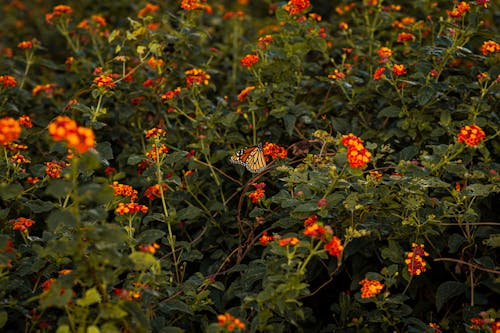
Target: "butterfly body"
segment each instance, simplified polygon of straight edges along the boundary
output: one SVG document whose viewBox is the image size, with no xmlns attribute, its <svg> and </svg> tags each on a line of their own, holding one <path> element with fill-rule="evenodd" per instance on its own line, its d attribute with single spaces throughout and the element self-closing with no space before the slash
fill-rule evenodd
<svg viewBox="0 0 500 333">
<path fill-rule="evenodd" d="M 256 146 L 246 147 L 238 151 L 230 157 L 229 161 L 234 164 L 239 164 L 245 166 L 247 170 L 253 173 L 259 173 L 263 171 L 267 166 L 265 158 L 263 151 L 262 144 Z"/>
</svg>

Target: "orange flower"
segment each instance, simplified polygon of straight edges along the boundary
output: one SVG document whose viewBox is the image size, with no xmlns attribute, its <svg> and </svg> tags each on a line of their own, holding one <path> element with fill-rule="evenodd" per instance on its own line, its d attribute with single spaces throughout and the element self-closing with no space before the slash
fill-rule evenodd
<svg viewBox="0 0 500 333">
<path fill-rule="evenodd" d="M 335 256 L 338 258 L 340 257 L 342 252 L 344 248 L 341 244 L 341 240 L 336 236 L 333 236 L 330 241 L 326 244 L 325 243 L 324 248 L 331 256 Z"/>
<path fill-rule="evenodd" d="M 300 13 L 305 10 L 310 6 L 310 1 L 308 0 L 291 0 L 282 8 L 287 12 L 292 15 L 299 13 Z"/>
<path fill-rule="evenodd" d="M 11 117 L 5 117 L 0 119 L 0 144 L 5 146 L 11 143 L 15 140 L 19 138 L 22 130 L 20 125 L 18 121 Z"/>
<path fill-rule="evenodd" d="M 11 162 L 15 164 L 27 164 L 31 163 L 31 161 L 25 158 L 22 154 L 18 153 L 15 153 L 11 158 Z"/>
<path fill-rule="evenodd" d="M 347 158 L 351 168 L 363 168 L 370 161 L 371 157 L 372 154 L 362 145 L 356 145 L 358 146 L 353 146 L 349 148 L 347 154 Z"/>
<path fill-rule="evenodd" d="M 227 331 L 231 332 L 235 330 L 236 329 L 241 331 L 245 330 L 245 324 L 239 319 L 226 312 L 225 314 L 221 314 L 217 315 L 218 325 L 227 329 Z"/>
<path fill-rule="evenodd" d="M 58 162 L 57 161 L 54 161 L 50 162 L 45 162 L 46 167 L 45 171 L 46 175 L 50 177 L 51 178 L 60 178 L 61 174 L 61 171 L 63 168 L 68 166 L 68 163 L 62 161 Z"/>
<path fill-rule="evenodd" d="M 387 63 L 392 55 L 393 53 L 391 49 L 386 47 L 380 47 L 377 52 L 379 56 L 379 63 Z"/>
<path fill-rule="evenodd" d="M 52 97 L 56 86 L 55 84 L 47 84 L 43 85 L 36 85 L 32 90 L 32 96 L 37 96 L 40 92 L 44 91 L 47 96 L 48 97 Z"/>
<path fill-rule="evenodd" d="M 161 187 L 161 191 L 160 190 L 160 185 L 158 184 L 153 185 L 148 187 L 145 192 L 144 195 L 146 197 L 150 200 L 152 201 L 153 200 L 156 198 L 160 198 L 161 196 L 161 192 L 166 192 L 165 191 L 167 190 L 167 186 L 164 182 Z"/>
<path fill-rule="evenodd" d="M 54 141 L 60 141 L 65 140 L 69 148 L 73 148 L 77 153 L 83 153 L 95 145 L 95 137 L 92 129 L 78 126 L 75 121 L 68 117 L 64 116 L 59 116 L 49 124 L 48 129 L 49 133 Z"/>
<path fill-rule="evenodd" d="M 129 185 L 121 184 L 116 181 L 114 181 L 111 186 L 113 187 L 114 192 L 114 196 L 118 196 L 129 197 L 131 202 L 133 202 L 137 199 L 138 195 L 138 194 L 137 190 L 133 189 L 133 187 Z"/>
<path fill-rule="evenodd" d="M 249 68 L 253 67 L 253 65 L 259 61 L 259 56 L 255 54 L 247 54 L 240 60 L 240 64 L 245 67 Z"/>
<path fill-rule="evenodd" d="M 156 243 L 152 243 L 154 244 L 140 245 L 139 246 L 139 250 L 142 252 L 153 254 L 155 254 L 156 250 L 160 248 L 160 247 L 161 246 Z"/>
<path fill-rule="evenodd" d="M 421 257 L 430 255 L 424 251 L 424 245 L 422 244 L 419 245 L 415 243 L 412 243 L 412 251 L 407 253 L 407 258 L 404 260 L 408 267 L 408 271 L 412 276 L 416 275 L 420 275 L 421 273 L 426 271 L 426 267 L 427 263 L 426 264 L 425 260 Z"/>
<path fill-rule="evenodd" d="M 341 140 L 342 145 L 349 147 L 355 145 L 362 144 L 363 142 L 363 140 L 352 133 L 350 133 L 346 135 L 342 135 Z"/>
<path fill-rule="evenodd" d="M 380 68 L 377 68 L 373 76 L 373 79 L 376 80 L 380 80 L 384 74 L 386 68 L 382 67 L 378 67 Z"/>
<path fill-rule="evenodd" d="M 259 38 L 257 42 L 259 49 L 266 49 L 269 44 L 273 41 L 273 37 L 270 35 L 266 35 L 264 36 Z"/>
<path fill-rule="evenodd" d="M 31 128 L 33 126 L 32 121 L 30 117 L 26 115 L 22 115 L 18 120 L 20 125 L 26 128 Z"/>
<path fill-rule="evenodd" d="M 152 147 L 145 155 L 154 161 L 157 161 L 159 156 L 157 155 L 160 155 L 168 153 L 169 150 L 167 146 L 163 144 L 159 144 L 158 148 L 156 144 L 152 144 Z"/>
<path fill-rule="evenodd" d="M 182 0 L 181 4 L 181 8 L 189 11 L 199 9 L 205 10 L 206 13 L 212 13 L 212 7 L 205 3 L 201 3 L 206 1 L 202 0 L 200 1 L 198 0 Z"/>
<path fill-rule="evenodd" d="M 263 148 L 263 154 L 266 156 L 271 156 L 271 158 L 275 159 L 279 157 L 279 158 L 283 158 L 283 159 L 287 157 L 287 150 L 284 148 L 280 146 L 273 143 L 267 142 L 266 142 Z"/>
<path fill-rule="evenodd" d="M 339 29 L 342 30 L 346 30 L 350 27 L 349 26 L 347 22 L 340 22 L 338 26 Z"/>
<path fill-rule="evenodd" d="M 402 42 L 411 41 L 415 39 L 415 36 L 413 34 L 404 32 L 400 32 L 402 33 L 399 33 L 397 38 L 397 42 Z"/>
<path fill-rule="evenodd" d="M 301 241 L 296 237 L 288 237 L 286 238 L 282 238 L 278 240 L 278 244 L 281 246 L 286 246 L 290 245 L 294 246 L 298 244 Z"/>
<path fill-rule="evenodd" d="M 169 100 L 170 100 L 177 96 L 181 91 L 181 87 L 177 87 L 176 89 L 171 91 L 167 91 L 167 92 L 161 95 L 161 97 L 162 101 Z"/>
<path fill-rule="evenodd" d="M 98 86 L 96 87 L 105 87 L 111 89 L 115 87 L 116 85 L 113 78 L 111 74 L 107 74 L 109 75 L 99 75 L 98 77 L 94 78 L 93 82 Z"/>
<path fill-rule="evenodd" d="M 4 85 L 2 86 L 5 87 L 15 87 L 17 86 L 17 82 L 15 78 L 13 76 L 7 75 L 4 75 L 0 76 L 0 84 Z"/>
<path fill-rule="evenodd" d="M 130 203 L 119 203 L 116 209 L 115 208 L 115 213 L 120 215 L 129 214 L 134 214 L 138 212 L 145 213 L 149 212 L 148 211 L 148 207 L 137 203 L 132 202 Z"/>
<path fill-rule="evenodd" d="M 313 223 L 305 227 L 303 234 L 307 236 L 311 236 L 313 238 L 324 240 L 324 236 L 326 231 L 325 228 L 317 223 Z"/>
<path fill-rule="evenodd" d="M 274 238 L 273 236 L 269 236 L 267 233 L 267 231 L 264 231 L 262 236 L 259 239 L 259 243 L 260 241 L 261 245 L 265 246 L 269 243 L 268 242 L 273 240 Z"/>
<path fill-rule="evenodd" d="M 311 215 L 313 216 L 309 216 L 304 222 L 304 226 L 306 226 L 306 227 L 317 222 L 318 218 L 316 215 Z"/>
<path fill-rule="evenodd" d="M 361 292 L 361 298 L 370 298 L 380 293 L 384 287 L 384 284 L 376 280 L 370 280 L 366 278 L 359 282 L 360 285 L 362 285 Z"/>
<path fill-rule="evenodd" d="M 492 40 L 488 40 L 490 41 L 485 41 L 480 48 L 480 51 L 486 56 L 490 53 L 495 53 L 500 52 L 500 44 Z"/>
<path fill-rule="evenodd" d="M 33 41 L 23 41 L 19 43 L 18 43 L 17 47 L 21 49 L 29 49 L 33 48 Z"/>
<path fill-rule="evenodd" d="M 161 59 L 156 59 L 155 57 L 151 57 L 146 63 L 153 69 L 157 69 L 163 66 L 164 65 L 164 61 Z"/>
<path fill-rule="evenodd" d="M 211 76 L 201 69 L 197 69 L 196 68 L 185 71 L 186 79 L 186 85 L 189 87 L 193 85 L 200 85 L 202 84 L 207 85 L 209 84 L 209 80 Z"/>
<path fill-rule="evenodd" d="M 53 8 L 53 12 L 51 13 L 47 13 L 45 16 L 46 22 L 49 24 L 54 24 L 53 20 L 56 18 L 62 17 L 68 19 L 68 15 L 71 15 L 73 12 L 72 8 L 68 6 L 64 5 L 58 5 Z"/>
<path fill-rule="evenodd" d="M 152 3 L 148 3 L 141 9 L 140 9 L 137 15 L 139 17 L 143 17 L 151 13 L 152 13 L 156 12 L 160 10 L 160 8 L 158 5 L 150 4 Z"/>
<path fill-rule="evenodd" d="M 9 222 L 13 223 L 13 230 L 18 230 L 22 232 L 24 232 L 35 223 L 35 221 L 22 217 L 20 217 L 16 219 Z"/>
<path fill-rule="evenodd" d="M 346 75 L 345 73 L 341 72 L 337 69 L 336 70 L 335 68 L 334 73 L 328 75 L 328 78 L 335 80 L 340 80 L 344 79 Z"/>
<path fill-rule="evenodd" d="M 459 18 L 463 16 L 464 14 L 470 10 L 470 6 L 467 2 L 461 1 L 463 2 L 458 3 L 455 9 L 451 11 L 446 11 L 449 16 L 453 18 Z"/>
<path fill-rule="evenodd" d="M 485 133 L 479 126 L 475 125 L 468 125 L 463 127 L 462 127 L 458 135 L 458 142 L 465 142 L 466 145 L 472 147 L 476 147 L 479 143 L 485 139 Z"/>
<path fill-rule="evenodd" d="M 250 193 L 249 196 L 249 197 L 253 203 L 256 203 L 260 201 L 265 195 L 265 190 L 261 189 L 256 189 L 255 191 Z"/>
<path fill-rule="evenodd" d="M 141 293 L 124 289 L 116 288 L 115 287 L 114 292 L 120 299 L 122 299 L 130 301 L 134 299 L 138 299 L 141 297 Z"/>
<path fill-rule="evenodd" d="M 160 128 L 152 128 L 146 132 L 145 136 L 147 139 L 152 138 L 157 138 L 162 137 L 166 135 L 166 131 Z"/>
<path fill-rule="evenodd" d="M 402 64 L 394 64 L 392 70 L 393 74 L 397 76 L 403 75 L 407 73 L 407 71 L 404 65 Z"/>
<path fill-rule="evenodd" d="M 237 98 L 238 100 L 238 101 L 242 102 L 246 97 L 249 92 L 255 89 L 255 86 L 249 86 L 245 88 L 238 94 Z"/>
</svg>

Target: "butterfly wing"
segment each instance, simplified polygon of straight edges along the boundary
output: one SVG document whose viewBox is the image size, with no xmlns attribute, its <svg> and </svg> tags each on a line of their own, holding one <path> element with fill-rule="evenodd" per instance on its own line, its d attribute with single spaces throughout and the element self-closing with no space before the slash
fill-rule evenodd
<svg viewBox="0 0 500 333">
<path fill-rule="evenodd" d="M 239 164 L 245 166 L 247 170 L 253 173 L 258 173 L 265 169 L 266 163 L 261 144 L 257 146 L 253 146 L 244 148 L 240 150 L 230 157 L 230 162 L 234 164 Z"/>
</svg>

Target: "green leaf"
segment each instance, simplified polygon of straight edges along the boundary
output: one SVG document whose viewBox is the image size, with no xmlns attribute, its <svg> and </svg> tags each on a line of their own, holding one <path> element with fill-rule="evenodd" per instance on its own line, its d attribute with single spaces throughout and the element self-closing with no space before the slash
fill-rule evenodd
<svg viewBox="0 0 500 333">
<path fill-rule="evenodd" d="M 401 111 L 401 110 L 399 107 L 395 106 L 391 106 L 387 107 L 378 112 L 377 117 L 378 118 L 386 117 L 391 118 L 398 118 Z"/>
<path fill-rule="evenodd" d="M 296 116 L 288 114 L 283 117 L 283 119 L 284 125 L 288 135 L 292 135 L 293 131 L 295 127 L 296 120 Z"/>
<path fill-rule="evenodd" d="M 417 99 L 418 103 L 422 106 L 428 103 L 434 97 L 435 93 L 435 89 L 429 86 L 423 86 L 418 90 L 417 95 Z"/>
<path fill-rule="evenodd" d="M 43 201 L 39 199 L 34 199 L 36 200 L 30 200 L 24 203 L 27 207 L 31 209 L 34 213 L 41 213 L 51 211 L 54 206 L 53 202 L 47 201 Z"/>
<path fill-rule="evenodd" d="M 124 317 L 127 316 L 127 312 L 124 310 L 118 305 L 107 303 L 100 305 L 100 315 L 105 319 L 119 319 Z"/>
<path fill-rule="evenodd" d="M 62 325 L 58 326 L 58 327 L 56 331 L 56 333 L 70 333 L 71 331 L 69 327 L 69 325 Z"/>
<path fill-rule="evenodd" d="M 495 247 L 495 248 L 500 247 L 500 234 L 492 234 L 494 235 L 490 235 L 488 239 L 484 240 L 483 243 L 484 244 L 488 246 Z"/>
<path fill-rule="evenodd" d="M 16 182 L 17 183 L 1 183 L 0 186 L 0 196 L 3 200 L 7 200 L 14 199 L 20 196 L 22 193 L 24 189 L 23 188 L 20 184 Z"/>
<path fill-rule="evenodd" d="M 95 148 L 99 153 L 100 158 L 106 160 L 110 160 L 114 158 L 114 157 L 111 145 L 109 142 L 101 142 L 97 144 Z"/>
<path fill-rule="evenodd" d="M 155 229 L 150 229 L 141 233 L 137 238 L 137 242 L 141 244 L 151 244 L 155 242 L 159 239 L 163 237 L 165 234 L 165 232 L 161 230 Z"/>
<path fill-rule="evenodd" d="M 486 197 L 490 195 L 493 192 L 494 186 L 493 184 L 486 184 L 488 185 L 480 184 L 474 184 L 467 186 L 463 191 L 463 193 L 471 197 Z"/>
<path fill-rule="evenodd" d="M 45 193 L 57 199 L 60 199 L 66 197 L 71 191 L 72 186 L 70 182 L 62 179 L 55 179 L 51 181 L 46 190 Z"/>
<path fill-rule="evenodd" d="M 86 307 L 93 304 L 98 303 L 101 301 L 101 296 L 97 290 L 95 289 L 97 288 L 92 288 L 88 290 L 85 293 L 84 297 L 79 299 L 76 301 L 77 305 L 84 307 Z"/>
<path fill-rule="evenodd" d="M 439 312 L 444 304 L 454 297 L 461 295 L 465 290 L 464 284 L 454 281 L 446 281 L 439 286 L 436 293 L 436 307 Z"/>
<path fill-rule="evenodd" d="M 53 232 L 61 226 L 61 227 L 74 228 L 76 225 L 76 220 L 74 216 L 68 211 L 62 210 L 56 210 L 58 211 L 54 211 L 48 216 L 46 221 L 49 231 Z"/>
<path fill-rule="evenodd" d="M 462 235 L 455 233 L 454 232 L 448 239 L 448 246 L 450 250 L 450 253 L 455 253 L 466 240 Z"/>
<path fill-rule="evenodd" d="M 7 312 L 3 311 L 1 311 L 0 314 L 0 328 L 4 327 L 8 319 L 8 315 Z"/>
<path fill-rule="evenodd" d="M 147 158 L 143 155 L 133 154 L 128 157 L 127 162 L 128 165 L 136 165 L 145 160 Z"/>
<path fill-rule="evenodd" d="M 100 333 L 100 331 L 98 327 L 94 325 L 92 325 L 87 327 L 87 332 L 85 333 Z"/>
<path fill-rule="evenodd" d="M 134 264 L 136 270 L 147 270 L 158 262 L 156 258 L 151 254 L 149 253 L 141 252 L 137 251 L 129 255 L 129 257 Z"/>
<path fill-rule="evenodd" d="M 194 315 L 193 311 L 189 305 L 179 300 L 173 299 L 172 299 L 167 302 L 163 304 L 159 307 L 160 311 L 167 314 L 171 314 L 172 311 L 176 311 L 184 313 L 190 315 Z"/>
</svg>

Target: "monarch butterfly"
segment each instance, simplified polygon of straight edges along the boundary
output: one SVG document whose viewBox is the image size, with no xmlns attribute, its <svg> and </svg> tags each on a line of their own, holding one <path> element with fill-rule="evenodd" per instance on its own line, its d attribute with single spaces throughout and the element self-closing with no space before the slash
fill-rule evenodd
<svg viewBox="0 0 500 333">
<path fill-rule="evenodd" d="M 239 164 L 245 166 L 247 170 L 253 173 L 259 173 L 266 168 L 266 163 L 265 158 L 263 152 L 262 144 L 260 143 L 256 146 L 246 147 L 240 150 L 230 157 L 230 162 L 234 164 Z"/>
</svg>

